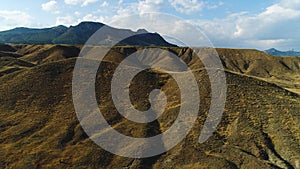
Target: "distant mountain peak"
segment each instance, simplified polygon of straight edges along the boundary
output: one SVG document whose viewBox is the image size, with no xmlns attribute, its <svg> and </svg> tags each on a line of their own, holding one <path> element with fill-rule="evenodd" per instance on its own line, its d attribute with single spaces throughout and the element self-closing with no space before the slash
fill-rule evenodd
<svg viewBox="0 0 300 169">
<path fill-rule="evenodd" d="M 21 27 L 17 27 L 11 30 L 19 30 L 17 31 L 24 30 L 29 30 L 31 28 Z M 9 30 L 8 29 L 8 31 L 9 31 Z"/>
<path fill-rule="evenodd" d="M 271 48 L 265 51 L 280 51 L 274 48 Z"/>
<path fill-rule="evenodd" d="M 72 26 L 70 27 L 74 27 L 89 26 L 104 26 L 105 24 L 98 22 L 84 21 L 78 24 L 79 25 Z"/>
<path fill-rule="evenodd" d="M 286 51 L 281 51 L 275 48 L 271 48 L 269 49 L 264 51 L 265 53 L 276 56 L 300 56 L 300 52 L 292 50 Z"/>
<path fill-rule="evenodd" d="M 59 25 L 51 28 L 69 28 L 63 25 Z"/>
<path fill-rule="evenodd" d="M 149 33 L 147 30 L 143 29 L 139 29 L 138 28 L 137 33 Z"/>
</svg>

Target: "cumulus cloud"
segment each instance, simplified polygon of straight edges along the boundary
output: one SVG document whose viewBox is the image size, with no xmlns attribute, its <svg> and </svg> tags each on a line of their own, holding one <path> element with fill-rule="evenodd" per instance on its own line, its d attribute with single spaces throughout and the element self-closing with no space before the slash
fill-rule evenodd
<svg viewBox="0 0 300 169">
<path fill-rule="evenodd" d="M 140 14 L 151 12 L 157 12 L 161 11 L 161 6 L 163 2 L 163 0 L 147 0 L 143 1 L 139 1 L 139 3 L 137 5 L 137 9 Z"/>
<path fill-rule="evenodd" d="M 99 0 L 83 0 L 82 6 L 87 6 L 88 4 L 97 2 Z"/>
<path fill-rule="evenodd" d="M 290 0 L 284 0 L 269 6 L 259 13 L 255 14 L 251 14 L 247 12 L 243 12 L 231 14 L 224 18 L 204 21 L 205 20 L 194 20 L 190 22 L 199 26 L 208 36 L 216 46 L 229 47 L 255 48 L 264 49 L 274 47 L 284 50 L 287 50 L 293 48 L 299 48 L 297 45 L 300 38 L 300 1 Z"/>
<path fill-rule="evenodd" d="M 125 17 L 126 18 L 131 15 L 142 15 L 146 13 L 150 13 L 161 12 L 164 1 L 162 0 L 141 0 L 141 1 L 134 3 L 130 3 L 124 6 L 118 8 L 115 15 L 113 16 L 112 16 L 111 20 L 120 20 Z M 118 1 L 122 3 L 124 2 L 122 1 Z M 136 21 L 132 21 L 130 22 L 134 22 Z"/>
<path fill-rule="evenodd" d="M 28 13 L 20 11 L 13 11 L 3 10 L 1 11 L 0 12 L 0 18 L 1 22 L 0 27 L 1 30 L 9 29 L 14 27 L 25 26 L 29 26 L 33 23 L 32 22 L 33 17 L 28 14 Z M 2 25 L 3 24 L 5 25 Z"/>
<path fill-rule="evenodd" d="M 63 25 L 68 26 L 77 24 L 78 22 L 76 19 L 69 15 L 65 16 L 60 16 L 56 18 L 56 25 Z"/>
<path fill-rule="evenodd" d="M 101 6 L 104 7 L 106 7 L 110 4 L 106 1 L 104 1 Z"/>
<path fill-rule="evenodd" d="M 128 28 L 136 31 L 137 30 L 143 28 L 150 32 L 157 32 L 161 35 L 170 39 L 176 39 L 176 41 L 183 42 L 180 44 L 185 44 L 191 46 L 209 46 L 210 43 L 203 33 L 195 27 L 182 19 L 179 19 L 178 17 L 167 14 L 153 13 L 138 14 L 116 19 L 108 24 L 119 28 Z"/>
<path fill-rule="evenodd" d="M 100 22 L 104 22 L 105 21 L 105 17 L 101 16 L 97 16 L 92 14 L 89 14 L 85 15 L 81 20 L 80 18 L 80 22 L 83 21 L 87 21 Z"/>
<path fill-rule="evenodd" d="M 80 16 L 82 14 L 80 12 L 76 11 L 74 12 L 75 16 Z"/>
<path fill-rule="evenodd" d="M 234 35 L 237 37 L 249 38 L 255 36 L 258 38 L 269 38 L 278 36 L 278 34 L 283 27 L 287 29 L 283 29 L 285 30 L 290 30 L 288 27 L 289 23 L 295 22 L 297 19 L 299 22 L 300 16 L 300 10 L 296 10 L 289 7 L 284 7 L 280 5 L 282 4 L 275 4 L 265 9 L 267 10 L 261 13 L 256 15 L 243 17 L 237 20 L 237 30 Z"/>
<path fill-rule="evenodd" d="M 220 2 L 213 4 L 208 4 L 207 2 L 206 7 L 208 9 L 215 9 L 225 4 L 223 3 L 225 2 Z"/>
<path fill-rule="evenodd" d="M 73 26 L 77 25 L 81 22 L 86 21 L 99 22 L 104 23 L 109 20 L 111 20 L 107 17 L 99 16 L 91 14 L 84 15 L 83 17 L 79 17 L 81 14 L 79 12 L 75 12 L 75 14 L 74 16 L 68 15 L 64 16 L 60 16 L 56 18 L 56 25 L 62 25 L 69 26 L 73 25 Z"/>
<path fill-rule="evenodd" d="M 64 0 L 65 3 L 71 5 L 76 5 L 81 4 L 81 6 L 87 6 L 89 4 L 97 2 L 99 0 Z"/>
<path fill-rule="evenodd" d="M 51 11 L 56 9 L 57 5 L 57 1 L 53 0 L 50 1 L 42 4 L 41 6 L 44 11 Z"/>
<path fill-rule="evenodd" d="M 286 8 L 299 9 L 300 9 L 300 1 L 298 0 L 282 0 L 280 3 L 281 6 Z"/>
<path fill-rule="evenodd" d="M 82 0 L 64 0 L 64 1 L 66 4 L 75 5 L 79 4 L 81 1 Z"/>
<path fill-rule="evenodd" d="M 236 30 L 234 33 L 234 37 L 240 39 L 245 40 L 245 42 L 249 42 L 250 45 L 265 46 L 273 47 L 278 46 L 278 47 L 287 45 L 293 39 L 300 39 L 300 8 L 295 7 L 296 3 L 299 7 L 300 3 L 293 0 L 282 0 L 281 2 L 272 5 L 268 7 L 262 12 L 258 14 L 250 16 L 245 16 L 237 19 L 236 24 Z"/>
<path fill-rule="evenodd" d="M 175 9 L 177 11 L 181 13 L 189 14 L 194 12 L 201 11 L 205 5 L 205 2 L 201 1 L 193 0 L 169 0 L 169 1 L 171 4 Z"/>
<path fill-rule="evenodd" d="M 162 8 L 163 0 L 143 0 L 136 3 L 131 3 L 128 5 L 124 7 L 121 7 L 117 10 L 117 14 L 112 18 L 114 19 L 118 19 L 118 18 L 134 14 L 141 14 L 155 12 L 160 12 Z"/>
</svg>

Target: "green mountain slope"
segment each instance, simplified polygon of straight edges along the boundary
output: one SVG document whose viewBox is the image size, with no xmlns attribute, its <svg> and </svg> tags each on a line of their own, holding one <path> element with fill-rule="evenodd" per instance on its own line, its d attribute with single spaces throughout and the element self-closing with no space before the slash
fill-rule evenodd
<svg viewBox="0 0 300 169">
<path fill-rule="evenodd" d="M 150 33 L 145 31 L 141 32 L 134 32 L 130 30 L 126 29 L 118 29 L 107 26 L 101 23 L 91 22 L 83 22 L 75 26 L 72 26 L 68 28 L 64 26 L 59 26 L 50 28 L 40 29 L 20 28 L 16 28 L 11 30 L 0 32 L 0 43 L 25 44 L 63 44 L 82 45 L 98 30 L 102 27 L 106 26 L 105 34 L 101 35 L 98 40 L 100 45 L 110 45 L 118 42 L 121 37 L 127 36 L 131 36 L 128 40 L 124 40 L 117 45 L 144 46 L 175 46 L 165 41 L 159 34 L 155 33 Z"/>
</svg>

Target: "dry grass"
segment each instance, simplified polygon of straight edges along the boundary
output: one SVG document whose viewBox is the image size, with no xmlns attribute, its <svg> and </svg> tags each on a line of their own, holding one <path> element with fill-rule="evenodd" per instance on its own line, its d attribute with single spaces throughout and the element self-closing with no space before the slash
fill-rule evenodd
<svg viewBox="0 0 300 169">
<path fill-rule="evenodd" d="M 198 69 L 201 65 L 199 61 L 192 57 L 187 49 L 175 48 L 167 48 L 178 53 L 188 63 L 195 68 L 194 75 L 198 82 L 201 100 L 199 115 L 193 128 L 187 137 L 175 147 L 164 154 L 145 159 L 131 159 L 114 155 L 100 148 L 88 138 L 80 126 L 73 108 L 71 84 L 73 67 L 75 63 L 75 58 L 66 59 L 55 55 L 63 53 L 59 50 L 48 54 L 57 61 L 43 62 L 31 61 L 35 63 L 43 63 L 11 73 L 7 73 L 0 78 L 0 157 L 6 157 L 0 159 L 0 168 L 291 168 L 296 166 L 300 155 L 299 119 L 300 101 L 300 96 L 283 88 L 297 89 L 299 74 L 297 67 L 288 66 L 293 70 L 287 70 L 285 66 L 277 68 L 281 63 L 272 56 L 251 50 L 218 49 L 222 59 L 226 61 L 226 75 L 228 86 L 228 91 L 226 105 L 222 120 L 213 136 L 206 143 L 198 144 L 198 138 L 210 106 L 210 85 L 206 71 Z M 149 106 L 148 97 L 150 91 L 155 88 L 160 88 L 165 91 L 169 100 L 165 113 L 152 124 L 137 124 L 123 118 L 116 110 L 112 102 L 109 89 L 113 71 L 121 60 L 117 58 L 112 62 L 104 62 L 97 75 L 96 92 L 101 111 L 114 128 L 125 135 L 139 137 L 152 136 L 164 131 L 170 127 L 177 116 L 180 107 L 179 90 L 173 78 L 162 72 L 147 70 L 135 77 L 130 87 L 132 103 L 140 110 L 145 110 Z M 45 52 L 56 47 L 50 46 L 33 46 L 21 45 L 13 47 L 19 52 L 23 52 L 24 57 L 20 58 L 29 61 L 32 55 L 41 51 Z M 136 47 L 115 48 L 109 57 L 119 56 L 123 57 L 135 51 Z M 294 64 L 299 58 L 289 58 L 283 61 L 286 65 Z M 154 65 L 163 63 L 153 60 Z M 249 64 L 246 71 L 245 63 Z M 71 48 L 67 46 L 66 53 Z M 44 61 L 49 60 L 43 56 Z M 296 88 L 290 87 L 296 84 Z M 168 64 L 167 58 L 164 63 Z"/>
</svg>

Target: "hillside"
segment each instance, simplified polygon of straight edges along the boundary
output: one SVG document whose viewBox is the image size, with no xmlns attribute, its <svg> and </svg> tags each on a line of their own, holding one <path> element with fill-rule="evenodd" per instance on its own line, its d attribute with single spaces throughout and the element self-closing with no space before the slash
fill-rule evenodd
<svg viewBox="0 0 300 169">
<path fill-rule="evenodd" d="M 1 56 L 0 65 L 7 67 L 13 65 L 21 69 L 6 73 L 0 77 L 0 141 L 1 151 L 0 168 L 129 168 L 133 169 L 144 168 L 193 168 L 226 168 L 230 169 L 241 168 L 299 168 L 300 150 L 300 118 L 299 114 L 300 104 L 300 95 L 283 88 L 297 88 L 296 83 L 299 78 L 299 58 L 290 57 L 278 58 L 255 50 L 217 49 L 225 69 L 227 85 L 227 94 L 225 110 L 221 122 L 211 138 L 202 144 L 198 143 L 198 137 L 209 109 L 211 98 L 209 79 L 206 71 L 201 69 L 203 64 L 197 60 L 189 48 L 163 48 L 172 52 L 189 64 L 198 83 L 201 103 L 197 120 L 189 135 L 181 142 L 168 152 L 151 158 L 137 159 L 126 158 L 114 155 L 100 148 L 85 134 L 78 121 L 75 112 L 72 97 L 72 79 L 74 66 L 80 47 L 65 45 L 13 45 L 0 47 L 8 56 Z M 152 123 L 146 124 L 135 123 L 124 118 L 118 114 L 110 96 L 110 82 L 113 70 L 117 67 L 121 59 L 143 47 L 115 47 L 106 57 L 113 58 L 112 62 L 106 61 L 101 64 L 96 77 L 96 94 L 100 108 L 108 122 L 117 130 L 125 135 L 137 137 L 149 137 L 165 131 L 169 128 L 176 117 L 181 106 L 179 90 L 173 78 L 162 72 L 149 69 L 136 76 L 130 86 L 131 100 L 138 110 L 145 110 L 149 104 L 148 97 L 152 89 L 159 88 L 165 91 L 168 101 L 167 107 L 163 115 Z M 146 61 L 159 65 L 163 64 L 168 65 L 174 64 L 168 55 L 163 61 L 144 57 Z"/>
<path fill-rule="evenodd" d="M 145 31 L 140 32 L 140 29 L 136 32 L 126 29 L 119 29 L 108 26 L 102 23 L 92 22 L 82 22 L 75 26 L 66 27 L 61 25 L 56 27 L 39 29 L 25 28 L 17 28 L 10 30 L 0 32 L 0 43 L 13 44 L 64 44 L 81 45 L 85 44 L 88 39 L 98 30 L 103 27 L 105 27 L 105 35 L 102 36 L 98 44 L 103 45 L 111 45 L 118 42 L 119 39 L 124 35 L 128 35 L 132 36 L 131 39 L 125 40 L 117 45 L 125 46 L 129 45 L 130 46 L 176 46 L 165 41 L 160 35 L 156 33 L 152 33 Z"/>
<path fill-rule="evenodd" d="M 239 74 L 244 75 L 269 82 L 275 84 L 284 88 L 300 94 L 300 57 L 279 57 L 267 54 L 263 52 L 257 50 L 251 49 L 228 49 L 216 48 L 217 51 L 221 60 L 225 70 Z M 189 58 L 189 63 L 190 67 L 197 67 L 202 64 L 198 62 L 195 56 L 192 55 L 192 51 L 187 48 L 183 48 L 181 51 L 180 48 L 173 48 L 176 53 L 182 58 Z"/>
</svg>

